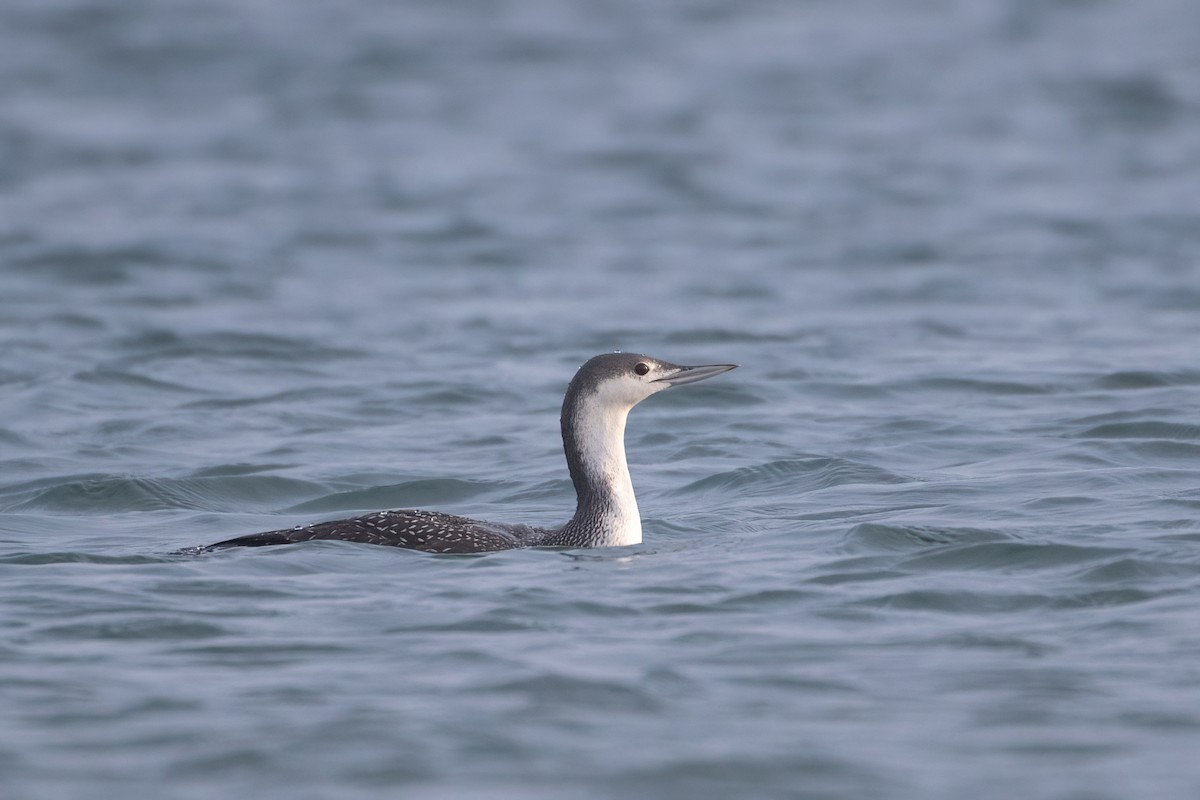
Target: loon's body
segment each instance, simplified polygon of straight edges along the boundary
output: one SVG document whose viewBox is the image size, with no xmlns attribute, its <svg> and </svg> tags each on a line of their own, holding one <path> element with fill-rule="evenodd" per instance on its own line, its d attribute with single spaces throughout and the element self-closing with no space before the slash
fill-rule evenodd
<svg viewBox="0 0 1200 800">
<path fill-rule="evenodd" d="M 328 539 L 392 546 L 441 553 L 476 553 L 532 546 L 587 547 L 630 545 L 642 542 L 640 517 L 625 456 L 624 433 L 628 411 L 641 400 L 670 386 L 692 383 L 732 369 L 737 365 L 712 365 L 683 367 L 641 355 L 616 353 L 596 356 L 582 365 L 569 385 L 562 407 L 561 423 L 564 448 L 577 499 L 575 515 L 561 528 L 547 529 L 523 525 L 486 522 L 438 512 L 418 510 L 381 511 L 358 517 L 248 535 L 212 544 L 206 549 L 274 545 Z"/>
</svg>

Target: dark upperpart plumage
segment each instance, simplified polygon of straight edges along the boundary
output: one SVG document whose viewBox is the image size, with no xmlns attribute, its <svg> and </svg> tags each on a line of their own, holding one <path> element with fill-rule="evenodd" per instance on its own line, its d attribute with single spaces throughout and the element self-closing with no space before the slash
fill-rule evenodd
<svg viewBox="0 0 1200 800">
<path fill-rule="evenodd" d="M 319 540 L 339 540 L 443 553 L 466 553 L 495 551 L 537 545 L 553 531 L 529 526 L 489 523 L 440 512 L 406 509 L 381 511 L 353 518 L 299 526 L 293 528 L 252 534 L 210 545 L 207 550 L 239 546 L 268 546 Z"/>
<path fill-rule="evenodd" d="M 640 521 L 625 459 L 623 436 L 626 414 L 638 401 L 669 386 L 694 382 L 734 368 L 736 364 L 683 367 L 638 354 L 613 353 L 595 356 L 580 367 L 567 389 L 562 408 L 561 423 L 564 449 L 577 498 L 575 515 L 564 526 L 554 529 L 482 521 L 444 513 L 420 510 L 388 510 L 357 517 L 247 535 L 209 545 L 205 550 L 287 544 L 316 540 L 341 540 L 442 553 L 475 553 L 533 546 L 587 547 L 638 543 L 641 539 Z"/>
</svg>

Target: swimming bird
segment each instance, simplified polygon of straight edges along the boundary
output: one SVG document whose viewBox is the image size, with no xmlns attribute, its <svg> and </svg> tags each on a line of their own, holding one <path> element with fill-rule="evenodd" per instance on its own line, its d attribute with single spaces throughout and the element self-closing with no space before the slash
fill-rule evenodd
<svg viewBox="0 0 1200 800">
<path fill-rule="evenodd" d="M 561 410 L 561 430 L 568 468 L 576 493 L 576 512 L 566 524 L 553 530 L 517 524 L 487 522 L 439 512 L 419 510 L 387 510 L 353 518 L 298 526 L 290 529 L 251 534 L 209 545 L 206 550 L 245 546 L 279 545 L 314 540 L 341 540 L 391 546 L 440 553 L 475 553 L 534 546 L 589 547 L 633 545 L 642 542 L 641 521 L 625 454 L 624 434 L 628 412 L 642 400 L 667 388 L 697 382 L 735 368 L 734 364 L 683 366 L 638 354 L 613 353 L 594 356 L 579 368 L 568 387 Z"/>
</svg>

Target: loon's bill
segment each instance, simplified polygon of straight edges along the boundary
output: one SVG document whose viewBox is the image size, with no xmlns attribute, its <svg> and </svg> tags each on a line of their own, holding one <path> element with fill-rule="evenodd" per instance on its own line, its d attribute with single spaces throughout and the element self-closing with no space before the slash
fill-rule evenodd
<svg viewBox="0 0 1200 800">
<path fill-rule="evenodd" d="M 341 540 L 443 553 L 477 553 L 532 546 L 593 547 L 638 544 L 642 538 L 640 517 L 625 455 L 624 432 L 628 412 L 641 400 L 667 388 L 698 382 L 735 368 L 734 364 L 681 366 L 643 355 L 615 353 L 595 356 L 581 366 L 567 388 L 561 411 L 561 430 L 568 467 L 577 497 L 575 515 L 560 528 L 538 528 L 525 525 L 487 522 L 439 512 L 416 510 L 387 510 L 353 518 L 299 526 L 289 529 L 252 534 L 211 544 L 203 550 L 287 544 L 316 540 Z"/>
</svg>

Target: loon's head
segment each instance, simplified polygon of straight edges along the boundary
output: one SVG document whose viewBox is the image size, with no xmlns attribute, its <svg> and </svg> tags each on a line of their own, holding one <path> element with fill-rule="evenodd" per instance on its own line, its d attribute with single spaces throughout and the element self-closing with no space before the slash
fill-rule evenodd
<svg viewBox="0 0 1200 800">
<path fill-rule="evenodd" d="M 553 544 L 575 546 L 627 545 L 641 542 L 641 521 L 625 456 L 624 437 L 626 419 L 631 408 L 647 397 L 670 387 L 699 381 L 735 368 L 732 364 L 683 366 L 638 354 L 613 353 L 596 356 L 582 365 L 570 383 L 563 403 L 561 423 L 564 448 L 570 473 L 577 495 L 576 515 L 555 536 Z"/>
<path fill-rule="evenodd" d="M 566 402 L 588 400 L 609 409 L 625 412 L 647 397 L 670 387 L 699 381 L 735 368 L 734 364 L 682 366 L 643 355 L 631 353 L 612 353 L 594 356 L 581 366 L 571 382 L 567 392 Z"/>
</svg>

